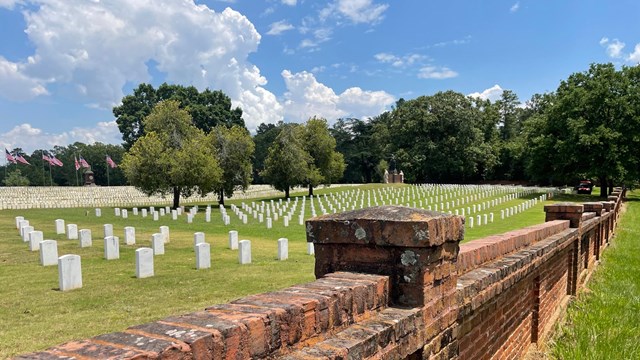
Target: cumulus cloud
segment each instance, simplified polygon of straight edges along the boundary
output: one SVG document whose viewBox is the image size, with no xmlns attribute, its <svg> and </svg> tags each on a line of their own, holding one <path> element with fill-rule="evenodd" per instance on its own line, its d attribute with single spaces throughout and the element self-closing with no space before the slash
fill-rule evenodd
<svg viewBox="0 0 640 360">
<path fill-rule="evenodd" d="M 350 88 L 338 95 L 332 89 L 317 81 L 314 75 L 305 71 L 293 74 L 288 70 L 283 70 L 282 75 L 288 91 L 284 94 L 284 106 L 285 120 L 296 122 L 302 122 L 313 116 L 325 117 L 330 123 L 341 117 L 351 117 L 364 118 L 378 115 L 387 109 L 395 100 L 393 96 L 383 91 L 365 91 L 357 87 Z"/>
<path fill-rule="evenodd" d="M 493 102 L 499 100 L 504 90 L 503 88 L 497 84 L 493 86 L 480 92 L 476 92 L 469 94 L 468 95 L 468 96 L 485 100 L 489 100 Z"/>
<path fill-rule="evenodd" d="M 3 7 L 10 9 L 14 9 L 12 8 L 17 4 L 21 3 L 21 1 L 19 0 L 0 0 L 0 8 Z"/>
<path fill-rule="evenodd" d="M 513 13 L 517 12 L 519 10 L 520 6 L 520 2 L 519 1 L 517 2 L 513 5 L 510 8 L 510 12 Z"/>
<path fill-rule="evenodd" d="M 633 52 L 627 56 L 627 60 L 630 62 L 635 63 L 640 63 L 640 43 L 638 44 L 636 44 Z"/>
<path fill-rule="evenodd" d="M 633 52 L 629 53 L 625 53 L 624 50 L 626 44 L 617 39 L 610 40 L 608 37 L 604 37 L 598 42 L 601 46 L 605 47 L 607 55 L 612 58 L 616 59 L 620 59 L 624 61 L 636 64 L 640 63 L 640 43 L 637 43 L 634 48 Z"/>
<path fill-rule="evenodd" d="M 297 4 L 297 0 L 282 0 L 281 2 L 286 5 L 293 6 L 295 6 Z"/>
<path fill-rule="evenodd" d="M 271 24 L 269 31 L 265 34 L 270 35 L 279 35 L 286 31 L 294 29 L 294 26 L 290 24 L 284 20 L 283 20 Z"/>
<path fill-rule="evenodd" d="M 383 52 L 383 53 L 374 54 L 374 58 L 380 62 L 384 63 L 388 63 L 395 67 L 405 67 L 424 62 L 428 57 L 424 55 L 411 53 L 403 56 L 397 56 L 393 54 Z"/>
<path fill-rule="evenodd" d="M 38 128 L 34 128 L 30 123 L 24 123 L 16 126 L 7 132 L 0 134 L 0 145 L 8 149 L 12 149 L 16 147 L 20 147 L 27 153 L 31 153 L 37 149 L 50 149 L 57 145 L 64 145 L 76 142 L 76 141 L 88 144 L 92 144 L 97 142 L 108 143 L 121 143 L 121 135 L 114 120 L 110 122 L 100 122 L 91 127 L 77 127 L 65 132 L 59 133 L 49 133 Z"/>
<path fill-rule="evenodd" d="M 444 79 L 457 77 L 458 73 L 452 70 L 447 67 L 438 67 L 430 65 L 421 68 L 418 73 L 418 77 L 424 79 Z"/>
<path fill-rule="evenodd" d="M 230 96 L 234 105 L 243 107 L 246 124 L 251 129 L 263 122 L 275 122 L 282 119 L 282 108 L 277 102 L 275 96 L 264 88 L 267 82 L 257 67 L 248 61 L 249 53 L 256 52 L 261 38 L 252 23 L 243 15 L 229 8 L 217 13 L 204 5 L 195 4 L 192 0 L 160 0 L 149 2 L 114 0 L 107 2 L 76 0 L 24 0 L 38 6 L 23 11 L 27 27 L 25 31 L 35 48 L 35 53 L 22 63 L 0 61 L 0 96 L 11 98 L 26 98 L 49 93 L 54 85 L 74 89 L 89 103 L 108 109 L 123 98 L 122 88 L 128 83 L 148 82 L 152 80 L 147 64 L 152 61 L 169 82 L 196 86 L 200 91 L 205 88 L 220 89 Z M 16 2 L 1 0 L 5 6 Z M 7 84 L 11 84 L 11 94 L 7 94 Z"/>
</svg>

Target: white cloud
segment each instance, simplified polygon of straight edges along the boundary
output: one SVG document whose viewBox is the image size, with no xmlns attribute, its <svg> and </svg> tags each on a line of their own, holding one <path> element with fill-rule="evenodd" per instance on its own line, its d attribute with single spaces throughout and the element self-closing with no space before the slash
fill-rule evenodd
<svg viewBox="0 0 640 360">
<path fill-rule="evenodd" d="M 621 42 L 617 39 L 610 41 L 607 39 L 603 42 L 604 39 L 600 41 L 600 44 L 604 46 L 606 45 L 606 49 L 608 56 L 612 57 L 613 58 L 620 58 L 622 55 L 622 51 L 626 45 L 625 43 Z"/>
<path fill-rule="evenodd" d="M 428 60 L 428 57 L 424 55 L 411 53 L 403 56 L 397 56 L 393 54 L 387 53 L 378 53 L 373 57 L 380 62 L 384 63 L 388 63 L 395 67 L 407 67 L 416 64 L 422 63 L 426 60 Z"/>
<path fill-rule="evenodd" d="M 640 63 L 640 43 L 639 43 L 635 45 L 634 52 L 628 55 L 627 57 L 627 61 L 634 63 Z"/>
<path fill-rule="evenodd" d="M 438 67 L 430 65 L 421 68 L 418 73 L 418 77 L 424 79 L 444 79 L 457 77 L 458 73 L 452 70 L 447 67 Z"/>
<path fill-rule="evenodd" d="M 518 11 L 520 7 L 520 3 L 519 1 L 517 2 L 513 5 L 511 6 L 510 11 L 512 13 L 514 13 Z"/>
<path fill-rule="evenodd" d="M 45 85 L 43 81 L 27 76 L 22 72 L 24 67 L 22 64 L 14 63 L 7 60 L 4 57 L 0 56 L 0 96 L 1 96 L 14 101 L 25 101 L 41 95 L 48 95 L 48 92 L 44 86 Z"/>
<path fill-rule="evenodd" d="M 284 20 L 283 20 L 271 24 L 269 31 L 265 34 L 270 35 L 279 35 L 286 31 L 294 29 L 294 26 L 288 23 Z"/>
<path fill-rule="evenodd" d="M 282 0 L 281 2 L 286 5 L 293 6 L 295 6 L 297 4 L 297 0 Z"/>
<path fill-rule="evenodd" d="M 4 7 L 9 9 L 13 9 L 13 7 L 17 4 L 19 4 L 23 1 L 17 0 L 0 0 L 0 8 Z"/>
<path fill-rule="evenodd" d="M 249 54 L 257 50 L 261 38 L 252 23 L 243 15 L 229 8 L 217 13 L 204 5 L 195 4 L 193 0 L 176 1 L 172 0 L 141 1 L 115 0 L 105 2 L 77 0 L 24 0 L 36 5 L 23 12 L 27 26 L 25 31 L 35 48 L 35 53 L 22 63 L 11 63 L 3 59 L 0 63 L 0 95 L 11 99 L 47 93 L 47 89 L 65 87 L 78 90 L 78 94 L 89 103 L 107 108 L 119 102 L 123 95 L 122 88 L 128 83 L 148 82 L 152 79 L 146 64 L 152 59 L 159 71 L 164 73 L 168 82 L 195 86 L 202 91 L 206 87 L 223 90 L 232 100 L 234 104 L 243 107 L 247 128 L 254 129 L 261 122 L 275 122 L 282 119 L 282 108 L 276 104 L 275 96 L 264 88 L 267 82 L 257 67 L 248 61 Z M 10 95 L 5 89 L 12 83 Z"/>
<path fill-rule="evenodd" d="M 122 141 L 120 133 L 114 120 L 110 122 L 100 122 L 91 127 L 76 127 L 69 131 L 58 133 L 48 133 L 38 128 L 34 128 L 30 123 L 25 123 L 16 126 L 8 132 L 0 134 L 0 145 L 8 149 L 19 147 L 29 154 L 38 149 L 50 149 L 57 145 L 64 146 L 78 141 L 87 144 L 92 144 L 96 142 L 109 143 L 119 143 Z"/>
<path fill-rule="evenodd" d="M 599 44 L 603 46 L 607 43 L 608 43 L 609 39 L 606 37 L 602 37 L 600 41 L 599 40 Z"/>
<path fill-rule="evenodd" d="M 379 115 L 396 101 L 393 96 L 383 91 L 365 91 L 357 87 L 350 88 L 338 95 L 332 89 L 317 81 L 314 75 L 305 71 L 293 74 L 288 69 L 281 72 L 288 90 L 284 95 L 284 108 L 285 118 L 289 121 L 302 122 L 313 116 L 325 117 L 330 123 L 341 117 L 354 117 L 361 118 Z"/>
<path fill-rule="evenodd" d="M 468 95 L 468 96 L 485 100 L 489 100 L 493 102 L 497 101 L 501 97 L 504 90 L 503 88 L 502 88 L 497 84 L 493 86 L 480 92 L 476 92 L 469 94 Z"/>
<path fill-rule="evenodd" d="M 345 18 L 356 24 L 361 23 L 376 23 L 382 20 L 384 16 L 384 12 L 388 9 L 389 5 L 387 4 L 377 4 L 370 0 L 336 0 L 321 10 L 318 17 L 323 21 L 332 16 L 340 18 Z"/>
</svg>

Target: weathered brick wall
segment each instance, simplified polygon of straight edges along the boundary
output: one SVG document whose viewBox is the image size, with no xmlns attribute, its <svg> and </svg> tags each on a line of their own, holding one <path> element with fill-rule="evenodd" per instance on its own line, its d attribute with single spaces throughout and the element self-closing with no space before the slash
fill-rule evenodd
<svg viewBox="0 0 640 360">
<path fill-rule="evenodd" d="M 512 359 L 521 357 L 532 344 L 543 340 L 568 299 L 576 293 L 596 264 L 602 250 L 609 242 L 618 220 L 623 193 L 620 189 L 605 203 L 546 205 L 546 223 L 460 245 L 464 232 L 463 217 L 402 207 L 380 207 L 315 218 L 307 222 L 308 240 L 314 242 L 316 249 L 316 281 L 269 293 L 255 295 L 193 313 L 165 318 L 152 323 L 132 327 L 124 331 L 71 342 L 41 352 L 23 355 L 16 359 L 116 359 L 403 359 Z"/>
</svg>

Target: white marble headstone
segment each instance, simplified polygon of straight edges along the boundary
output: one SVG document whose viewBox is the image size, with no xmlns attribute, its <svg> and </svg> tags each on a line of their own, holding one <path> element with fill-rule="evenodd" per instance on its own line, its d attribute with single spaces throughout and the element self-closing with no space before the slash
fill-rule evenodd
<svg viewBox="0 0 640 360">
<path fill-rule="evenodd" d="M 55 220 L 56 234 L 60 235 L 61 234 L 65 234 L 65 220 L 61 219 L 57 219 Z"/>
<path fill-rule="evenodd" d="M 112 260 L 119 259 L 119 238 L 115 236 L 109 236 L 104 238 L 104 258 L 107 260 Z"/>
<path fill-rule="evenodd" d="M 230 231 L 229 232 L 229 248 L 233 250 L 237 250 L 238 248 L 238 232 L 234 230 Z"/>
<path fill-rule="evenodd" d="M 59 286 L 61 291 L 66 291 L 82 287 L 82 283 L 81 260 L 79 255 L 67 254 L 58 258 Z"/>
<path fill-rule="evenodd" d="M 79 232 L 79 244 L 81 248 L 87 247 L 91 247 L 92 245 L 92 234 L 90 229 L 81 229 Z"/>
<path fill-rule="evenodd" d="M 240 264 L 250 264 L 251 262 L 251 244 L 250 240 L 240 240 L 238 243 L 238 250 L 239 248 L 238 259 Z"/>
<path fill-rule="evenodd" d="M 164 235 L 160 233 L 155 233 L 152 235 L 152 239 L 151 243 L 154 255 L 162 255 L 165 253 L 164 248 L 165 241 L 164 240 Z"/>
<path fill-rule="evenodd" d="M 164 237 L 164 241 L 165 243 L 169 243 L 170 241 L 170 234 L 169 227 L 167 226 L 160 226 L 160 232 Z"/>
<path fill-rule="evenodd" d="M 280 261 L 288 259 L 288 239 L 284 238 L 280 238 L 279 240 L 278 238 L 278 250 L 277 257 Z"/>
<path fill-rule="evenodd" d="M 41 231 L 31 231 L 29 234 L 29 245 L 30 251 L 38 251 L 40 248 L 40 242 L 43 241 L 43 232 Z"/>
<path fill-rule="evenodd" d="M 101 210 L 100 208 L 96 208 L 95 211 L 95 216 L 97 217 L 101 217 Z"/>
<path fill-rule="evenodd" d="M 136 271 L 136 278 L 143 278 L 150 277 L 154 276 L 154 258 L 153 249 L 149 248 L 140 248 L 135 251 Z"/>
<path fill-rule="evenodd" d="M 310 255 L 314 255 L 315 253 L 314 248 L 314 244 L 310 242 L 308 242 L 307 245 L 307 254 Z"/>
<path fill-rule="evenodd" d="M 78 238 L 78 229 L 76 224 L 67 224 L 67 239 L 70 240 L 77 240 Z"/>
<path fill-rule="evenodd" d="M 206 242 L 205 241 L 205 234 L 202 232 L 197 232 L 195 233 L 194 234 L 194 248 L 197 247 L 198 244 Z"/>
<path fill-rule="evenodd" d="M 125 242 L 126 245 L 134 245 L 136 241 L 135 231 L 135 227 L 134 227 L 129 226 L 124 228 Z"/>
<path fill-rule="evenodd" d="M 197 244 L 195 249 L 196 255 L 196 269 L 207 269 L 211 267 L 210 244 L 202 242 Z"/>
<path fill-rule="evenodd" d="M 54 240 L 45 240 L 39 243 L 40 251 L 40 262 L 42 266 L 50 266 L 58 264 L 58 259 L 57 242 Z"/>
<path fill-rule="evenodd" d="M 113 233 L 113 225 L 111 224 L 105 224 L 103 225 L 104 233 L 104 238 L 115 235 Z"/>
<path fill-rule="evenodd" d="M 28 242 L 29 240 L 29 233 L 34 231 L 34 227 L 29 225 L 25 226 L 24 226 L 21 228 L 22 232 L 22 236 L 23 242 Z"/>
<path fill-rule="evenodd" d="M 145 208 L 141 209 L 141 216 L 144 218 L 148 217 L 147 216 L 147 210 L 148 209 Z"/>
</svg>

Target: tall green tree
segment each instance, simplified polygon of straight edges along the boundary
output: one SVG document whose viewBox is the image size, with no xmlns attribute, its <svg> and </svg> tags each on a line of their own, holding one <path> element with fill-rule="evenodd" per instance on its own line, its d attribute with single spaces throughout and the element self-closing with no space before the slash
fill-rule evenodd
<svg viewBox="0 0 640 360">
<path fill-rule="evenodd" d="M 284 124 L 282 121 L 277 124 L 269 124 L 261 123 L 257 129 L 256 134 L 253 138 L 255 146 L 255 151 L 253 161 L 254 183 L 261 184 L 266 183 L 261 174 L 265 167 L 265 161 L 268 154 L 269 147 L 271 146 L 280 132 Z"/>
<path fill-rule="evenodd" d="M 336 150 L 344 155 L 346 166 L 342 180 L 342 182 L 351 183 L 368 183 L 375 181 L 374 178 L 378 178 L 376 168 L 379 163 L 381 158 L 378 143 L 374 141 L 373 134 L 373 126 L 374 120 L 367 121 L 355 118 L 347 118 L 345 119 L 338 119 L 331 128 L 330 132 L 336 141 Z"/>
<path fill-rule="evenodd" d="M 265 160 L 265 168 L 261 173 L 265 180 L 277 190 L 285 192 L 285 197 L 289 199 L 290 189 L 296 185 L 303 184 L 308 177 L 308 173 L 309 169 L 308 165 L 311 161 L 311 157 L 305 150 L 301 140 L 301 132 L 304 130 L 301 125 L 293 124 L 285 124 L 268 150 L 268 154 Z"/>
<path fill-rule="evenodd" d="M 188 196 L 198 192 L 202 196 L 214 190 L 222 183 L 222 171 L 216 158 L 213 149 L 208 143 L 204 132 L 193 125 L 191 117 L 187 111 L 180 108 L 177 101 L 168 100 L 158 103 L 154 108 L 149 116 L 144 119 L 145 135 L 136 141 L 124 157 L 121 166 L 127 178 L 132 185 L 149 195 L 156 194 L 164 195 L 173 194 L 173 207 L 178 208 L 181 195 Z"/>
<path fill-rule="evenodd" d="M 222 180 L 216 190 L 219 196 L 219 204 L 224 205 L 224 196 L 231 197 L 235 190 L 246 190 L 251 183 L 252 177 L 252 159 L 255 147 L 253 140 L 248 132 L 245 128 L 235 125 L 230 128 L 220 125 L 218 125 L 210 132 L 208 136 L 219 164 L 222 170 Z"/>
<path fill-rule="evenodd" d="M 309 159 L 307 177 L 304 183 L 308 186 L 309 192 L 309 196 L 313 196 L 313 188 L 321 184 L 329 185 L 343 176 L 345 165 L 343 155 L 335 150 L 336 146 L 336 141 L 330 133 L 326 119 L 313 117 L 306 122 L 301 131 L 301 142 L 305 150 L 309 155 Z"/>
<path fill-rule="evenodd" d="M 149 115 L 156 104 L 166 100 L 175 100 L 180 103 L 180 107 L 188 110 L 192 117 L 193 125 L 208 134 L 215 126 L 220 124 L 230 127 L 234 125 L 246 127 L 242 116 L 242 111 L 239 107 L 233 108 L 229 97 L 219 90 L 214 91 L 206 89 L 200 93 L 194 86 L 171 85 L 164 83 L 156 90 L 152 85 L 143 83 L 138 86 L 132 94 L 124 97 L 121 104 L 113 108 L 113 112 L 120 131 L 123 137 L 125 149 L 129 149 L 135 142 L 139 138 L 145 134 L 144 118 Z"/>
<path fill-rule="evenodd" d="M 30 185 L 30 181 L 27 177 L 22 175 L 22 173 L 20 169 L 15 169 L 10 172 L 7 175 L 3 180 L 3 184 L 6 186 L 28 186 Z"/>
</svg>

